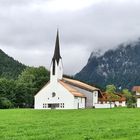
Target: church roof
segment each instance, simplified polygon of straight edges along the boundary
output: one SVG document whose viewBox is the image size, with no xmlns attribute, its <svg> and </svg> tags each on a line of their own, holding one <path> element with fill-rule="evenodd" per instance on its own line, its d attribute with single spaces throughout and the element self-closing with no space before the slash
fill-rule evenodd
<svg viewBox="0 0 140 140">
<path fill-rule="evenodd" d="M 59 38 L 59 34 L 57 29 L 57 33 L 55 47 L 54 54 L 52 59 L 53 61 L 56 60 L 58 64 L 59 60 L 60 59 L 61 59 L 60 51 Z"/>
<path fill-rule="evenodd" d="M 134 86 L 132 89 L 133 92 L 140 92 L 140 86 Z"/>
<path fill-rule="evenodd" d="M 86 96 L 82 93 L 73 88 L 68 84 L 61 80 L 58 82 L 67 89 L 70 93 L 76 97 L 84 97 Z"/>
<path fill-rule="evenodd" d="M 108 93 L 104 92 L 103 95 L 103 97 L 98 99 L 100 100 L 98 101 L 114 101 L 112 102 L 119 101 L 126 101 L 126 97 L 125 97 L 121 94 L 112 94 L 112 96 Z M 114 96 L 113 97 L 113 95 L 114 95 Z"/>
<path fill-rule="evenodd" d="M 102 92 L 101 93 L 100 89 L 97 88 L 87 84 L 79 81 L 77 80 L 67 78 L 63 78 L 62 80 L 63 82 L 69 84 L 67 85 L 71 85 L 82 89 L 86 90 L 90 92 L 96 91 L 100 91 L 99 92 L 98 96 L 101 98 L 103 97 Z"/>
<path fill-rule="evenodd" d="M 87 84 L 79 81 L 77 80 L 67 78 L 63 78 L 63 81 L 67 83 L 71 84 L 80 88 L 90 91 L 101 90 L 97 88 Z"/>
</svg>

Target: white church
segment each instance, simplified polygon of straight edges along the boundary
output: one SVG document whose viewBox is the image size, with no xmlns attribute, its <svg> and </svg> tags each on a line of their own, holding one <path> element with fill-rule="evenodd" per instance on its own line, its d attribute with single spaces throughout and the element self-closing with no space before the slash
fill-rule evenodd
<svg viewBox="0 0 140 140">
<path fill-rule="evenodd" d="M 34 108 L 37 109 L 71 109 L 90 108 L 110 108 L 110 104 L 105 103 L 103 104 L 98 100 L 103 98 L 102 92 L 97 88 L 84 83 L 77 80 L 66 78 L 63 77 L 63 72 L 62 59 L 60 53 L 59 38 L 58 31 L 57 33 L 55 47 L 54 53 L 51 64 L 50 75 L 50 80 L 35 96 Z"/>
</svg>

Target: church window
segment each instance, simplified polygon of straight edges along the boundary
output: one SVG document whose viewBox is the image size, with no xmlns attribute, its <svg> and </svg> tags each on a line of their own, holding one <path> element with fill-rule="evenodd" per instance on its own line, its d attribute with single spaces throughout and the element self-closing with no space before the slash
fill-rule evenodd
<svg viewBox="0 0 140 140">
<path fill-rule="evenodd" d="M 63 104 L 63 109 L 64 107 L 64 102 Z"/>
<path fill-rule="evenodd" d="M 60 108 L 64 108 L 64 103 L 60 103 Z"/>
<path fill-rule="evenodd" d="M 47 108 L 49 106 L 45 103 L 43 103 L 43 108 Z"/>
<path fill-rule="evenodd" d="M 53 60 L 53 75 L 55 75 L 55 60 Z"/>
<path fill-rule="evenodd" d="M 54 91 L 52 94 L 52 97 L 55 97 L 56 95 L 56 93 Z"/>
<path fill-rule="evenodd" d="M 95 98 L 97 96 L 96 92 L 95 94 Z"/>
</svg>

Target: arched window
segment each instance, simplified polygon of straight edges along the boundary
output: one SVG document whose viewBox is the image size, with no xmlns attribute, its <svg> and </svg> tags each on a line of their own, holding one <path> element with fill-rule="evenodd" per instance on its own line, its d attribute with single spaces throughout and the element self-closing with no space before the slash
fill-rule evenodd
<svg viewBox="0 0 140 140">
<path fill-rule="evenodd" d="M 52 97 L 55 97 L 56 95 L 56 93 L 54 91 L 52 94 Z"/>
</svg>

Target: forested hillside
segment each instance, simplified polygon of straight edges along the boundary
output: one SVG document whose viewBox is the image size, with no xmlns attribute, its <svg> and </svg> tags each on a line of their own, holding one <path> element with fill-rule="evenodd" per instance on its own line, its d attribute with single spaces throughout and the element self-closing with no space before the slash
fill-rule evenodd
<svg viewBox="0 0 140 140">
<path fill-rule="evenodd" d="M 18 107 L 22 108 L 33 107 L 34 101 L 34 96 L 49 80 L 49 71 L 44 67 L 37 67 L 39 68 L 33 67 L 28 67 L 20 63 L 7 55 L 1 50 L 0 51 L 0 108 L 13 108 Z"/>
<path fill-rule="evenodd" d="M 26 68 L 26 66 L 13 59 L 14 58 L 10 57 L 6 54 L 0 49 L 0 77 L 4 77 L 10 79 L 16 79 L 21 72 Z"/>
<path fill-rule="evenodd" d="M 118 48 L 113 50 L 109 50 L 102 55 L 97 55 L 95 52 L 91 54 L 87 64 L 86 65 L 80 72 L 75 75 L 75 78 L 97 85 L 101 87 L 104 87 L 109 84 L 114 84 L 119 88 L 127 88 L 131 89 L 133 85 L 140 85 L 140 40 L 136 41 L 138 42 L 134 42 L 127 44 L 121 44 Z"/>
</svg>

